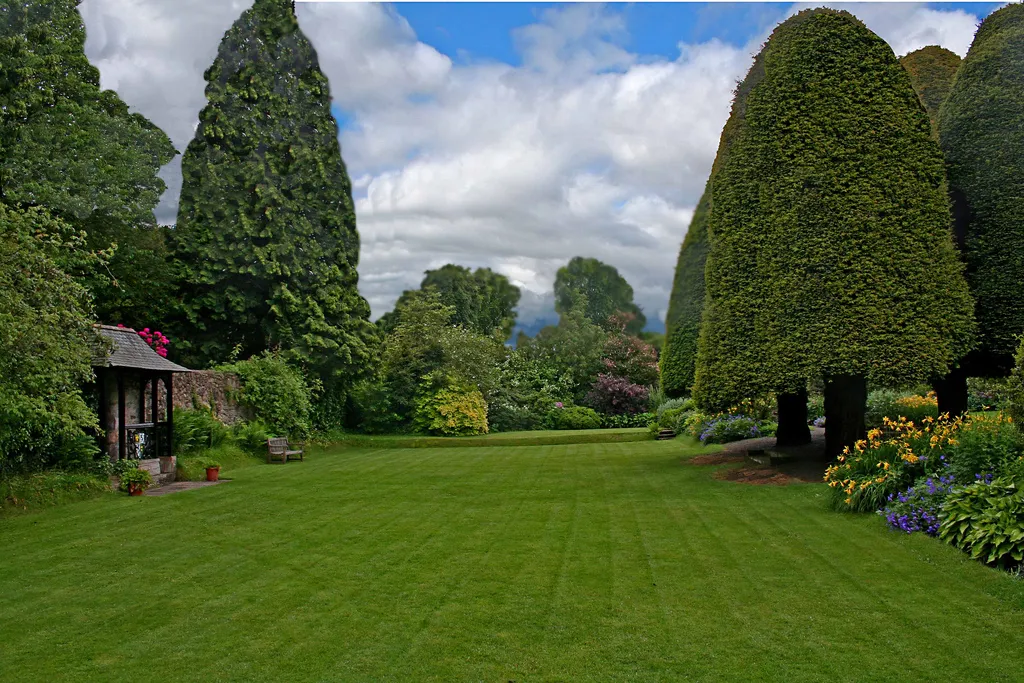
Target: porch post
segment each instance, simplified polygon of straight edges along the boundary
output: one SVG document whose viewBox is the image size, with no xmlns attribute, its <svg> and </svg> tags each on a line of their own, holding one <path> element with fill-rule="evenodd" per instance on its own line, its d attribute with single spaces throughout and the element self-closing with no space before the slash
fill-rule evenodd
<svg viewBox="0 0 1024 683">
<path fill-rule="evenodd" d="M 174 451 L 173 446 L 174 431 L 173 420 L 173 372 L 168 372 L 165 376 L 166 404 L 167 420 L 167 432 L 168 456 L 173 455 Z"/>
<path fill-rule="evenodd" d="M 158 421 L 158 390 L 159 374 L 153 373 L 151 380 L 151 420 L 154 426 L 152 432 L 155 439 L 155 451 L 158 458 L 162 455 L 161 448 Z"/>
<path fill-rule="evenodd" d="M 125 459 L 126 449 L 126 429 L 125 425 L 126 415 L 126 402 L 123 371 L 119 369 L 116 370 L 117 376 L 118 406 L 118 459 L 121 460 Z"/>
</svg>

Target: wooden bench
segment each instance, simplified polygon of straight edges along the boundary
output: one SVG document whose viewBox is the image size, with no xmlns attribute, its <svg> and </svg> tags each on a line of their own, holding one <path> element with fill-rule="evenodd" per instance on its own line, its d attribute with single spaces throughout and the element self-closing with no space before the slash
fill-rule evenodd
<svg viewBox="0 0 1024 683">
<path fill-rule="evenodd" d="M 303 443 L 297 443 L 292 446 L 299 447 L 296 451 L 291 449 L 287 438 L 279 437 L 277 438 L 271 438 L 267 440 L 268 451 L 267 460 L 268 463 L 278 460 L 283 463 L 296 459 L 294 456 L 298 456 L 297 459 L 304 462 L 304 451 L 301 447 Z"/>
</svg>

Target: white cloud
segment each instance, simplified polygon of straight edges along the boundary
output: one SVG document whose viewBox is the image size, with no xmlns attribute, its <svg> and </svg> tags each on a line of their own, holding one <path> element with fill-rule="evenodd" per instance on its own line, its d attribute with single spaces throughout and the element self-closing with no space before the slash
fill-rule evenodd
<svg viewBox="0 0 1024 683">
<path fill-rule="evenodd" d="M 594 4 L 568 5 L 546 10 L 535 24 L 515 30 L 513 38 L 524 59 L 519 67 L 494 62 L 458 64 L 419 40 L 408 23 L 389 5 L 321 2 L 298 5 L 299 23 L 315 46 L 337 103 L 352 117 L 340 139 L 353 182 L 362 245 L 360 286 L 378 316 L 389 309 L 402 290 L 417 286 L 425 270 L 451 262 L 496 268 L 524 287 L 521 318 L 538 317 L 552 305 L 550 291 L 556 269 L 575 255 L 593 256 L 616 266 L 630 282 L 650 318 L 663 318 L 678 248 L 710 169 L 735 86 L 767 33 L 741 48 L 718 41 L 681 45 L 678 57 L 672 60 L 639 55 L 624 48 L 627 33 L 623 15 Z M 191 139 L 199 110 L 205 103 L 202 73 L 212 61 L 222 34 L 252 0 L 176 0 L 85 0 L 81 6 L 88 30 L 87 55 L 101 70 L 104 87 L 114 87 L 130 105 L 166 130 L 181 151 Z M 933 10 L 921 5 L 863 4 L 845 6 L 902 53 L 936 42 L 964 55 L 978 19 L 962 11 Z M 161 220 L 173 220 L 181 173 L 172 165 L 163 172 L 174 191 L 161 208 Z"/>
</svg>

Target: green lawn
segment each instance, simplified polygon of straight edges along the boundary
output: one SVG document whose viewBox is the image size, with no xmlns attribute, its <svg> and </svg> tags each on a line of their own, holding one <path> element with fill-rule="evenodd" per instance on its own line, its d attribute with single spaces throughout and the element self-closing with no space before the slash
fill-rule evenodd
<svg viewBox="0 0 1024 683">
<path fill-rule="evenodd" d="M 761 488 L 712 479 L 713 468 L 683 464 L 698 449 L 679 441 L 599 444 L 398 449 L 372 446 L 314 453 L 304 462 L 237 469 L 224 485 L 159 498 L 111 496 L 0 520 L 0 680 L 263 681 L 550 681 L 555 680 L 1020 681 L 1024 640 L 1024 583 L 977 564 L 933 539 L 890 534 L 878 518 L 825 512 L 822 484 Z"/>
</svg>

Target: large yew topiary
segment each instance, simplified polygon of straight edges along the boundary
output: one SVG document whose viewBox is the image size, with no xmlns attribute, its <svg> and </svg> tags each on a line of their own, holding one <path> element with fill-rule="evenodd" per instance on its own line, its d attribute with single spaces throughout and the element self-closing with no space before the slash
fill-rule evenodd
<svg viewBox="0 0 1024 683">
<path fill-rule="evenodd" d="M 912 84 L 928 114 L 934 129 L 936 129 L 940 107 L 948 96 L 954 77 L 962 59 L 955 53 L 939 46 L 932 45 L 919 49 L 900 58 L 900 62 L 910 75 Z"/>
<path fill-rule="evenodd" d="M 763 73 L 748 94 L 737 135 L 713 183 L 704 321 L 699 342 L 695 395 L 705 408 L 721 407 L 767 390 L 800 392 L 810 377 L 825 379 L 828 450 L 833 453 L 863 434 L 867 379 L 887 385 L 923 380 L 943 371 L 970 346 L 972 329 L 971 302 L 951 237 L 950 218 L 941 154 L 908 75 L 887 44 L 849 13 L 825 9 L 802 12 L 778 26 L 762 51 Z"/>
<path fill-rule="evenodd" d="M 257 0 L 225 34 L 214 63 L 206 72 L 208 105 L 201 111 L 199 127 L 183 158 L 183 186 L 174 243 L 181 268 L 182 343 L 188 345 L 188 361 L 199 364 L 227 360 L 236 346 L 244 359 L 270 348 L 280 348 L 286 357 L 308 367 L 330 387 L 346 385 L 365 371 L 373 355 L 376 338 L 368 304 L 357 290 L 359 245 L 350 181 L 340 151 L 327 79 L 320 70 L 315 50 L 299 28 L 290 1 Z"/>
<path fill-rule="evenodd" d="M 939 117 L 939 139 L 945 158 L 954 210 L 956 235 L 967 265 L 967 279 L 974 297 L 979 340 L 979 347 L 963 360 L 960 372 L 948 378 L 944 387 L 938 384 L 941 409 L 959 412 L 967 408 L 966 376 L 1004 376 L 1011 370 L 1018 337 L 1024 330 L 1024 5 L 1012 4 L 993 13 L 981 23 L 971 47 L 958 72 Z"/>
<path fill-rule="evenodd" d="M 679 253 L 666 321 L 666 338 L 660 361 L 660 379 L 663 392 L 672 399 L 689 394 L 693 383 L 696 360 L 697 343 L 704 300 L 704 273 L 708 247 L 707 230 L 710 196 L 710 181 L 699 201 Z"/>
</svg>

